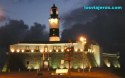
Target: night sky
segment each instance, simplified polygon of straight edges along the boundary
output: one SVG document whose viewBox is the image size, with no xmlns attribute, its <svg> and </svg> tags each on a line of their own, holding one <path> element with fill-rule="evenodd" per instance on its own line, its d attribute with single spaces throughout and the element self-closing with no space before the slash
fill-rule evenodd
<svg viewBox="0 0 125 78">
<path fill-rule="evenodd" d="M 53 4 L 54 3 L 59 7 L 59 11 L 60 15 L 65 14 L 63 13 L 67 13 L 76 8 L 80 6 L 81 5 L 82 7 L 82 4 L 76 5 L 82 0 L 0 0 L 0 10 L 4 11 L 4 14 L 6 18 L 6 20 L 11 19 L 21 20 L 25 21 L 25 24 L 32 25 L 33 25 L 34 22 L 39 22 L 41 24 L 46 24 L 47 28 L 48 26 L 48 21 L 50 8 Z"/>
<path fill-rule="evenodd" d="M 0 0 L 0 64 L 3 64 L 5 60 L 6 56 L 6 51 L 9 45 L 17 42 L 26 40 L 41 41 L 46 41 L 48 40 L 49 26 L 48 21 L 50 8 L 54 2 L 59 9 L 59 16 L 61 20 L 60 28 L 60 32 L 61 40 L 77 40 L 77 38 L 81 35 L 86 35 L 87 39 L 93 40 L 100 44 L 100 45 L 103 49 L 104 52 L 112 53 L 116 53 L 119 52 L 121 56 L 120 61 L 124 66 L 125 44 L 125 1 L 123 0 Z M 121 6 L 124 8 L 121 10 L 84 10 L 82 7 L 86 5 L 92 5 L 99 6 L 97 5 L 106 6 Z"/>
</svg>

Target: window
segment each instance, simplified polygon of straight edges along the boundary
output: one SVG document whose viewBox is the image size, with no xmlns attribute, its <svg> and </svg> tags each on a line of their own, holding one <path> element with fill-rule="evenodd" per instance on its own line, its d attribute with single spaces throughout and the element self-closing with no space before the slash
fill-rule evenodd
<svg viewBox="0 0 125 78">
<path fill-rule="evenodd" d="M 26 52 L 30 52 L 29 46 L 26 46 L 25 49 Z"/>
<path fill-rule="evenodd" d="M 36 45 L 35 52 L 39 52 L 40 50 L 39 51 L 39 46 L 37 46 Z"/>
<path fill-rule="evenodd" d="M 64 51 L 66 51 L 67 47 L 68 46 L 64 46 Z"/>
<path fill-rule="evenodd" d="M 61 52 L 61 46 L 58 46 L 58 51 Z"/>
<path fill-rule="evenodd" d="M 56 50 L 58 48 L 55 46 L 54 45 L 53 50 Z"/>
<path fill-rule="evenodd" d="M 29 50 L 29 46 L 26 46 L 26 50 Z"/>
<path fill-rule="evenodd" d="M 48 46 L 45 46 L 44 48 L 44 52 L 48 52 Z"/>
<path fill-rule="evenodd" d="M 55 31 L 55 29 L 52 30 Z"/>
</svg>

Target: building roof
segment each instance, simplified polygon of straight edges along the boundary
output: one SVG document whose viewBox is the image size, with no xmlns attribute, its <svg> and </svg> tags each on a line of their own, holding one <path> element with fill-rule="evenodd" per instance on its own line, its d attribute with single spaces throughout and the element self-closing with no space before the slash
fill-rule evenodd
<svg viewBox="0 0 125 78">
<path fill-rule="evenodd" d="M 76 43 L 76 41 L 21 41 L 17 43 L 25 43 L 38 44 L 49 44 L 62 43 Z"/>
</svg>

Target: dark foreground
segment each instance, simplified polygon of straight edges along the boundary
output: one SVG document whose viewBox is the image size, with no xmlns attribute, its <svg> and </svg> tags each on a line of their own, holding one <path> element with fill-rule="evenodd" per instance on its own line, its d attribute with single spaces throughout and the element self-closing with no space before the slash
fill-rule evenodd
<svg viewBox="0 0 125 78">
<path fill-rule="evenodd" d="M 0 73 L 0 78 L 69 78 L 69 76 L 68 74 L 66 75 L 53 75 L 49 74 L 53 72 L 47 72 L 49 71 L 40 72 L 38 75 L 38 73 L 34 71 L 35 72 L 12 72 L 4 73 Z M 99 70 L 95 70 L 97 71 L 87 72 L 71 72 L 71 77 L 70 78 L 121 78 L 123 78 L 109 71 Z"/>
</svg>

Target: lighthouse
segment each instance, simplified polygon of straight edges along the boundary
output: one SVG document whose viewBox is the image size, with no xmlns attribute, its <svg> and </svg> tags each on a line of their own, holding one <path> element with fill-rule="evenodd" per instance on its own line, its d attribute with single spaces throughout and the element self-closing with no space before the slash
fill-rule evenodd
<svg viewBox="0 0 125 78">
<path fill-rule="evenodd" d="M 60 18 L 58 16 L 58 9 L 55 5 L 54 3 L 50 10 L 50 14 L 49 23 L 50 28 L 49 41 L 60 41 L 59 32 L 59 26 Z"/>
</svg>

